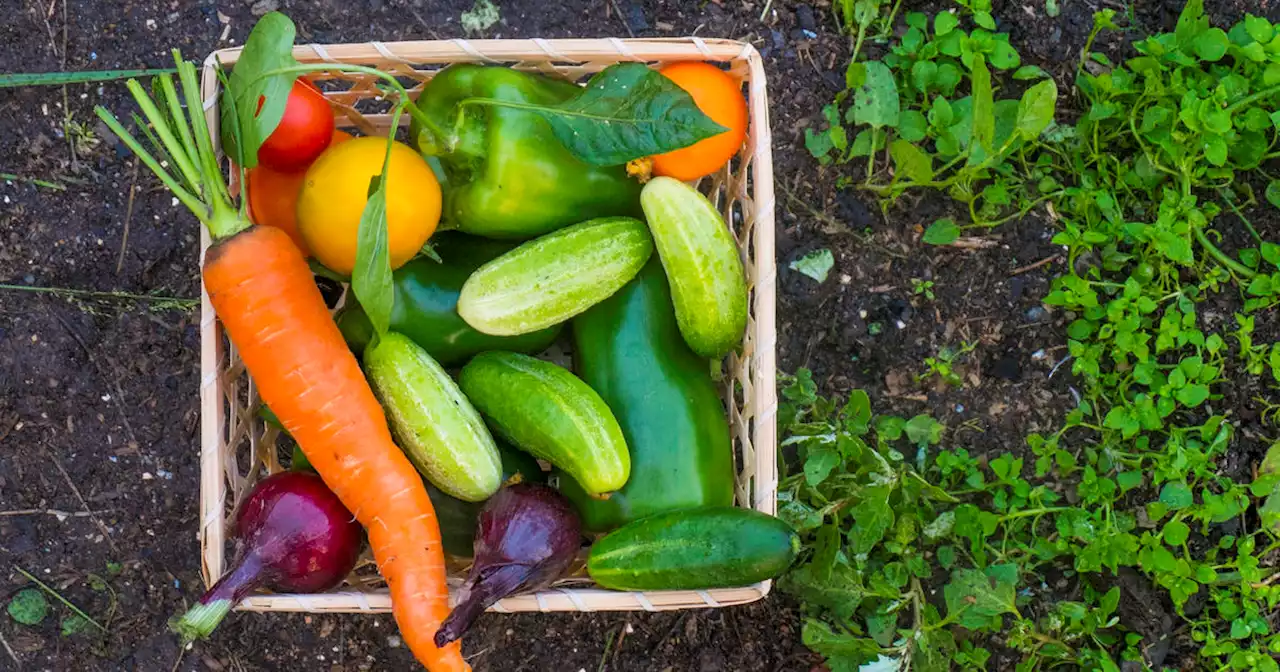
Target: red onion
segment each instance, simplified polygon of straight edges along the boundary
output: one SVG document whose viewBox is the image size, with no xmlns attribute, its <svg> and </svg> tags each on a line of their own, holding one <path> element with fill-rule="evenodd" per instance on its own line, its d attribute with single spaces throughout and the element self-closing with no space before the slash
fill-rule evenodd
<svg viewBox="0 0 1280 672">
<path fill-rule="evenodd" d="M 578 515 L 566 498 L 553 488 L 538 484 L 520 483 L 503 488 L 488 501 L 480 512 L 474 547 L 475 561 L 459 594 L 458 603 L 435 635 L 435 644 L 440 647 L 460 638 L 475 620 L 488 606 L 517 591 L 536 591 L 549 585 L 565 572 L 576 556 L 581 544 L 581 525 Z"/>
<path fill-rule="evenodd" d="M 250 592 L 265 585 L 279 591 L 305 593 L 320 592 L 336 586 L 350 573 L 356 562 L 362 545 L 362 529 L 352 515 L 317 475 L 303 472 L 283 472 L 271 476 L 258 483 L 242 504 L 236 518 L 237 554 L 233 566 L 194 606 L 171 625 L 187 641 L 208 636 L 234 605 Z"/>
</svg>

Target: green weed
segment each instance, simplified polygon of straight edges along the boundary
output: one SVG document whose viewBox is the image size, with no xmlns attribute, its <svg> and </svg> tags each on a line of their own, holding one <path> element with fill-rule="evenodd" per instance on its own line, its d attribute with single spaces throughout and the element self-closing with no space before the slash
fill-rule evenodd
<svg viewBox="0 0 1280 672">
<path fill-rule="evenodd" d="M 843 167 L 841 181 L 878 197 L 886 209 L 909 190 L 940 190 L 967 210 L 967 221 L 941 218 L 924 232 L 925 244 L 950 245 L 967 229 L 993 227 L 1049 203 L 1060 227 L 1052 242 L 1067 249 L 1068 262 L 1042 301 L 1072 316 L 1066 334 L 1072 371 L 1082 383 L 1078 402 L 1055 431 L 1029 434 L 1025 453 L 980 459 L 929 418 L 873 417 L 864 391 L 842 403 L 819 397 L 806 371 L 785 382 L 780 422 L 802 470 L 783 479 L 779 510 L 809 542 L 801 563 L 781 584 L 806 604 L 804 640 L 838 672 L 875 662 L 915 670 L 984 669 L 997 647 L 1017 653 L 1020 669 L 1118 670 L 1128 660 L 1150 668 L 1143 637 L 1119 624 L 1120 573 L 1136 570 L 1166 594 L 1183 623 L 1174 629 L 1206 669 L 1277 671 L 1280 639 L 1269 617 L 1280 603 L 1275 520 L 1280 520 L 1280 450 L 1271 451 L 1253 480 L 1238 480 L 1221 468 L 1240 428 L 1220 404 L 1225 383 L 1249 376 L 1280 384 L 1280 344 L 1254 343 L 1254 313 L 1280 305 L 1280 246 L 1262 238 L 1242 210 L 1266 202 L 1280 209 L 1280 181 L 1272 179 L 1266 164 L 1280 155 L 1280 29 L 1252 14 L 1228 30 L 1211 26 L 1200 0 L 1188 1 L 1174 31 L 1136 41 L 1133 56 L 1119 63 L 1092 48 L 1100 33 L 1118 28 L 1113 10 L 1098 12 L 1075 76 L 1072 113 L 1058 115 L 1058 87 L 1041 68 L 1026 63 L 993 24 L 986 0 L 964 0 L 962 13 L 906 14 L 906 27 L 880 60 L 853 61 L 846 72 L 847 89 L 822 111 L 829 127 L 806 133 L 806 147 L 822 163 Z M 1210 330 L 1201 313 L 1204 300 L 1223 294 L 1239 297 L 1233 326 Z M 1226 252 L 1213 222 L 1227 210 L 1239 215 L 1249 246 Z M 925 373 L 956 385 L 952 358 L 939 353 Z M 1043 587 L 1046 575 L 1068 580 L 1069 595 Z"/>
</svg>

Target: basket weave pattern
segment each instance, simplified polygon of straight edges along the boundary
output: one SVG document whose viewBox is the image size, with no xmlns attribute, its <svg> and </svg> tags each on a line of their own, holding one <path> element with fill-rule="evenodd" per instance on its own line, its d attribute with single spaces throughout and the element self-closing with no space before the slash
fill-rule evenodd
<svg viewBox="0 0 1280 672">
<path fill-rule="evenodd" d="M 751 308 L 742 351 L 725 358 L 723 392 L 735 451 L 736 505 L 775 514 L 777 485 L 776 458 L 774 201 L 767 98 L 762 61 L 753 46 L 736 41 L 713 39 L 626 40 L 606 39 L 461 40 L 297 46 L 293 55 L 299 62 L 368 65 L 396 76 L 415 96 L 436 71 L 453 62 L 501 64 L 578 80 L 620 61 L 637 61 L 655 65 L 678 61 L 701 60 L 728 63 L 729 73 L 745 82 L 751 120 L 747 142 L 736 160 L 698 185 L 721 211 L 736 236 L 748 278 Z M 202 430 L 200 536 L 203 578 L 210 586 L 227 570 L 227 542 L 236 505 L 258 479 L 282 469 L 277 442 L 279 431 L 263 423 L 256 412 L 260 403 L 253 384 L 204 294 L 201 327 L 201 380 Z M 736 605 L 761 599 L 770 591 L 769 581 L 738 588 L 691 591 L 617 592 L 597 587 L 580 571 L 542 592 L 507 597 L 490 608 L 497 612 L 552 611 L 665 610 Z M 249 611 L 390 612 L 390 597 L 370 563 L 362 563 L 344 585 L 333 592 L 309 595 L 259 593 L 246 598 L 236 608 Z M 384 136 L 391 122 L 374 75 L 334 71 L 310 73 L 334 105 L 338 126 Z M 239 56 L 239 48 L 217 51 L 205 61 L 201 87 L 209 126 L 217 143 L 218 125 L 216 61 L 230 67 Z M 455 592 L 465 576 L 465 566 L 451 566 L 449 585 Z M 202 257 L 211 240 L 202 230 Z"/>
</svg>

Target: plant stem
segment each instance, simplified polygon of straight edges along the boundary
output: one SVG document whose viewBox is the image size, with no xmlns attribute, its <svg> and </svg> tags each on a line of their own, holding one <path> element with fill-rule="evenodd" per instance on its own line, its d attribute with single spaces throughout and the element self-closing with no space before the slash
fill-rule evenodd
<svg viewBox="0 0 1280 672">
<path fill-rule="evenodd" d="M 1000 522 L 1003 522 L 1020 518 L 1038 516 L 1046 514 L 1070 510 L 1073 507 L 1045 507 L 1037 509 L 1031 509 L 1023 510 L 1008 514 L 1000 518 Z"/>
<path fill-rule="evenodd" d="M 1228 106 L 1225 110 L 1228 115 L 1232 114 L 1233 112 L 1241 107 L 1266 97 L 1280 92 L 1280 85 L 1276 85 L 1255 93 L 1240 100 Z"/>
<path fill-rule="evenodd" d="M 1256 272 L 1233 259 L 1228 256 L 1215 246 L 1207 237 L 1201 228 L 1194 228 L 1193 234 L 1197 240 L 1214 259 L 1229 270 L 1242 276 L 1248 278 L 1252 278 L 1256 276 Z"/>
<path fill-rule="evenodd" d="M 389 83 L 397 92 L 400 96 L 400 103 L 411 116 L 421 123 L 426 123 L 428 120 L 422 111 L 412 104 L 408 91 L 394 76 L 386 72 L 371 67 L 348 64 L 323 63 L 325 64 L 303 64 L 270 70 L 262 73 L 256 78 L 246 84 L 251 84 L 263 78 L 280 74 L 301 74 L 311 72 L 325 72 L 329 71 L 356 72 L 375 76 Z M 505 101 L 494 101 L 510 107 L 519 107 L 520 103 L 509 103 Z M 490 99 L 467 99 L 460 102 L 460 106 L 470 101 Z M 394 136 L 394 128 L 390 134 Z"/>
<path fill-rule="evenodd" d="M 41 589 L 56 599 L 70 609 L 76 614 L 102 632 L 107 632 L 106 628 L 100 624 L 75 605 L 34 576 L 22 568 L 15 565 L 14 569 L 26 578 L 34 583 Z"/>
<path fill-rule="evenodd" d="M 1244 224 L 1256 241 L 1260 243 L 1264 242 L 1262 238 L 1254 227 L 1236 205 L 1219 189 L 1219 193 L 1223 201 Z"/>
<path fill-rule="evenodd" d="M 56 295 L 78 297 L 108 299 L 118 299 L 155 302 L 170 302 L 180 304 L 186 307 L 194 307 L 199 304 L 199 299 L 195 299 L 160 295 L 147 295 L 122 292 L 108 292 L 54 287 L 30 286 L 7 284 L 0 283 L 0 290 L 22 291 L 40 293 L 48 293 Z"/>
</svg>

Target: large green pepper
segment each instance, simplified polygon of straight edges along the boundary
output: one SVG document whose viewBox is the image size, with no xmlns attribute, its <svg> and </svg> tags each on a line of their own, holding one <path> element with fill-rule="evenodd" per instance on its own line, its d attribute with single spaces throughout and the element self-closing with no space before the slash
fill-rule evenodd
<svg viewBox="0 0 1280 672">
<path fill-rule="evenodd" d="M 500 239 L 528 239 L 577 222 L 603 216 L 639 215 L 639 182 L 628 177 L 624 166 L 600 167 L 584 164 L 569 153 L 555 136 L 547 122 L 531 111 L 477 104 L 459 105 L 463 100 L 479 98 L 552 106 L 565 100 L 582 90 L 571 82 L 503 67 L 455 63 L 431 78 L 416 102 L 426 122 L 415 115 L 410 131 L 411 142 L 423 155 L 439 157 L 446 177 L 444 216 L 447 224 L 465 232 Z"/>
<path fill-rule="evenodd" d="M 656 255 L 628 285 L 571 321 L 575 342 L 575 367 L 581 378 L 600 394 L 618 421 L 631 453 L 631 476 L 624 487 L 603 500 L 591 497 L 568 475 L 557 471 L 552 480 L 577 507 L 587 530 L 604 532 L 641 517 L 665 511 L 706 506 L 727 506 L 733 503 L 734 472 L 730 434 L 722 402 L 710 374 L 709 361 L 694 354 L 685 343 L 677 326 L 668 281 Z"/>
<path fill-rule="evenodd" d="M 458 364 L 481 351 L 496 350 L 535 353 L 547 348 L 560 332 L 560 325 L 517 336 L 494 336 L 481 333 L 469 326 L 456 311 L 460 291 L 467 278 L 480 266 L 513 248 L 514 244 L 445 231 L 430 239 L 443 263 L 425 258 L 411 260 L 393 274 L 395 301 L 391 321 L 391 330 L 404 334 L 424 349 L 443 366 Z M 348 295 L 348 306 L 338 318 L 338 325 L 347 341 L 357 352 L 362 351 L 372 338 L 372 326 L 362 308 Z"/>
</svg>

